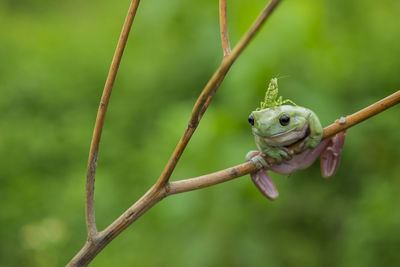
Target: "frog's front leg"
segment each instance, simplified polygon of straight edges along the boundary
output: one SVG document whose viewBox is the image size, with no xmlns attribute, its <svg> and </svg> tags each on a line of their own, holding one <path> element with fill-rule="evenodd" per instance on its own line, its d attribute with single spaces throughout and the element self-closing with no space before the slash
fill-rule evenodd
<svg viewBox="0 0 400 267">
<path fill-rule="evenodd" d="M 311 149 L 316 147 L 320 142 L 322 138 L 323 134 L 323 128 L 318 118 L 315 113 L 311 112 L 310 111 L 309 124 L 309 131 L 310 131 L 309 135 L 305 138 L 304 143 L 303 150 L 311 148 Z"/>
<path fill-rule="evenodd" d="M 329 143 L 321 154 L 321 162 L 320 160 L 321 168 L 321 173 L 324 178 L 329 178 L 335 174 L 338 168 L 340 161 L 342 151 L 344 144 L 346 133 L 346 131 L 343 131 L 330 138 Z"/>
<path fill-rule="evenodd" d="M 291 159 L 291 154 L 289 153 L 289 149 L 283 146 L 272 146 L 266 143 L 261 137 L 257 136 L 255 136 L 256 146 L 257 144 L 258 149 L 268 156 L 275 159 L 279 165 L 282 161 L 282 159 L 289 160 Z"/>
</svg>

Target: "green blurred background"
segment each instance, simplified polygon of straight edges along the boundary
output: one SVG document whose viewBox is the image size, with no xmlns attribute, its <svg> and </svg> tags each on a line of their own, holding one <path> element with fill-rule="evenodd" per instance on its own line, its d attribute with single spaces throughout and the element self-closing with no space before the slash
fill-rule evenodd
<svg viewBox="0 0 400 267">
<path fill-rule="evenodd" d="M 274 203 L 262 196 L 247 176 L 216 186 L 167 198 L 153 208 L 105 248 L 93 262 L 92 266 L 397 266 L 400 262 L 400 134 L 400 108 L 395 107 L 349 130 L 340 169 L 332 180 L 321 179 L 319 164 L 288 177 L 272 174 L 281 195 Z M 0 4 L 0 203 L 0 266 L 61 266 L 66 264 L 85 242 L 84 199 L 85 174 L 90 141 L 99 100 L 123 21 L 130 1 L 98 1 L 2 0 Z M 346 0 L 329 1 L 306 0 L 283 2 L 256 38 L 239 58 L 227 76 L 177 167 L 172 179 L 197 176 L 242 163 L 247 151 L 256 148 L 246 118 L 262 99 L 269 79 L 278 75 L 281 95 L 309 108 L 318 114 L 323 125 L 328 125 L 338 117 L 352 113 L 396 91 L 400 86 L 400 1 Z M 96 211 L 98 226 L 101 230 L 121 214 L 154 183 L 185 128 L 192 106 L 204 85 L 221 61 L 217 0 L 142 1 L 124 55 L 111 99 L 101 144 L 96 185 Z M 232 45 L 236 43 L 265 5 L 265 0 L 228 1 L 229 26 Z"/>
</svg>

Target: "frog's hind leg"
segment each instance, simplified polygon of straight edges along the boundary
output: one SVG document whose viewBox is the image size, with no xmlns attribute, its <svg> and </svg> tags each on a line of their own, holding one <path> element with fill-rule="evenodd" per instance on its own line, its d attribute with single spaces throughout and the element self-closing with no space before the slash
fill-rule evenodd
<svg viewBox="0 0 400 267">
<path fill-rule="evenodd" d="M 279 195 L 279 194 L 274 183 L 269 175 L 264 169 L 261 169 L 256 172 L 250 174 L 252 180 L 261 193 L 266 197 L 271 200 L 275 200 Z"/>
<path fill-rule="evenodd" d="M 248 152 L 246 156 L 246 160 L 253 162 L 255 166 L 260 169 L 250 174 L 251 178 L 253 182 L 262 194 L 271 200 L 276 199 L 279 195 L 278 191 L 277 191 L 276 187 L 271 178 L 264 168 L 269 168 L 270 164 L 263 158 L 267 155 L 260 151 L 252 151 Z"/>
<path fill-rule="evenodd" d="M 342 151 L 344 144 L 346 134 L 346 130 L 337 134 L 329 140 L 329 142 L 327 146 L 323 152 L 321 154 L 321 162 L 320 160 L 321 168 L 321 173 L 324 178 L 329 178 L 333 176 L 336 172 L 338 168 L 340 161 Z"/>
</svg>

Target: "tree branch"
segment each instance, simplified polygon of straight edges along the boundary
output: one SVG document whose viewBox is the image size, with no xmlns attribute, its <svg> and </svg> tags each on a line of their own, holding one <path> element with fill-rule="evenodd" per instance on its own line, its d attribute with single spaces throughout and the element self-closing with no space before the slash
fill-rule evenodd
<svg viewBox="0 0 400 267">
<path fill-rule="evenodd" d="M 223 55 L 224 57 L 228 56 L 231 52 L 229 37 L 228 31 L 227 14 L 227 0 L 220 0 L 219 3 L 220 24 L 221 44 L 222 42 Z"/>
<path fill-rule="evenodd" d="M 256 171 L 259 169 L 251 162 L 246 162 L 233 167 L 229 168 L 213 173 L 193 178 L 171 182 L 168 184 L 167 191 L 167 195 L 177 194 L 210 186 L 237 178 Z M 325 139 L 333 136 L 339 132 L 347 129 L 381 112 L 399 103 L 400 103 L 400 90 L 391 95 L 357 112 L 344 118 L 337 120 L 332 124 L 324 128 L 324 132 L 323 139 Z M 269 157 L 267 161 L 271 164 L 276 164 L 275 160 Z M 299 145 L 297 143 L 293 146 Z"/>
<path fill-rule="evenodd" d="M 377 114 L 399 103 L 400 103 L 400 90 L 396 92 L 377 102 L 349 116 L 344 119 L 343 123 L 339 121 L 334 123 L 330 125 L 324 129 L 324 139 L 332 136 L 339 132 L 349 128 Z"/>
<path fill-rule="evenodd" d="M 95 221 L 94 198 L 94 191 L 95 175 L 97 166 L 97 162 L 99 146 L 106 113 L 112 89 L 117 73 L 123 53 L 128 37 L 140 0 L 133 0 L 129 8 L 115 52 L 112 61 L 103 92 L 98 110 L 97 116 L 91 143 L 87 168 L 86 191 L 86 221 L 89 240 L 97 234 L 97 230 Z"/>
<path fill-rule="evenodd" d="M 156 188 L 159 189 L 163 187 L 168 181 L 180 158 L 197 127 L 203 115 L 208 107 L 216 92 L 226 75 L 232 65 L 241 53 L 261 27 L 263 24 L 272 13 L 281 1 L 282 0 L 271 0 L 264 9 L 248 31 L 242 38 L 231 53 L 223 59 L 221 64 L 217 70 L 213 75 L 201 93 L 194 106 L 187 128 L 170 158 L 168 162 L 156 183 Z"/>
</svg>

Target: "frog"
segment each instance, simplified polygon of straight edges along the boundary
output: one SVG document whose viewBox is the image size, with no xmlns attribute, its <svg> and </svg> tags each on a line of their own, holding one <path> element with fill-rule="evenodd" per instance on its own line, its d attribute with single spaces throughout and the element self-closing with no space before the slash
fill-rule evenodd
<svg viewBox="0 0 400 267">
<path fill-rule="evenodd" d="M 250 175 L 254 183 L 261 192 L 268 198 L 272 200 L 277 198 L 279 194 L 272 180 L 269 175 L 265 170 L 266 169 L 282 174 L 291 174 L 299 170 L 307 168 L 321 155 L 321 173 L 324 178 L 332 177 L 335 173 L 339 165 L 342 150 L 344 143 L 346 132 L 341 132 L 334 136 L 321 141 L 323 136 L 323 128 L 317 115 L 311 110 L 297 105 L 292 100 L 282 100 L 282 96 L 278 98 L 278 92 L 277 79 L 273 78 L 268 87 L 265 98 L 260 107 L 253 111 L 248 118 L 248 121 L 252 127 L 252 131 L 258 151 L 251 151 L 247 154 L 246 159 L 252 161 L 255 165 L 259 167 L 258 171 Z M 274 159 L 276 163 L 272 165 L 266 159 L 268 157 Z M 289 149 L 292 144 L 296 144 L 295 149 Z"/>
<path fill-rule="evenodd" d="M 299 153 L 307 149 L 314 148 L 320 143 L 323 133 L 323 129 L 317 115 L 309 109 L 300 106 L 284 105 L 253 111 L 248 118 L 248 122 L 252 125 L 252 132 L 254 136 L 257 147 L 261 151 L 266 155 L 276 160 L 279 165 L 283 159 L 290 160 L 292 156 L 291 155 L 288 147 L 302 139 L 301 145 L 296 152 Z"/>
</svg>

